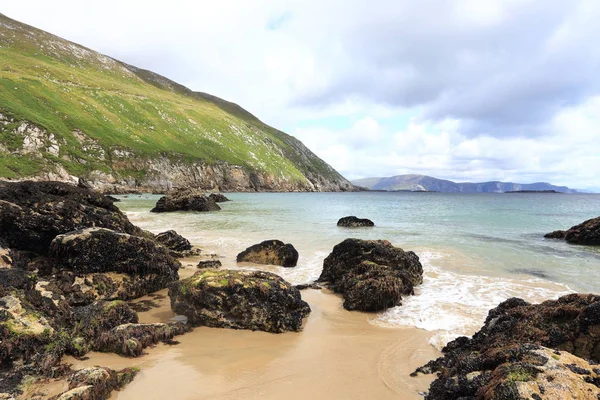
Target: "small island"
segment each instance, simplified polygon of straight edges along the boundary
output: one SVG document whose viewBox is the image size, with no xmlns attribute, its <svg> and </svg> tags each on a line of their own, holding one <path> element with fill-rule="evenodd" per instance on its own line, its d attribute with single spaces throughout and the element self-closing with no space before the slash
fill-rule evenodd
<svg viewBox="0 0 600 400">
<path fill-rule="evenodd" d="M 559 192 L 555 190 L 518 190 L 514 191 L 507 191 L 503 193 L 562 193 L 564 192 Z"/>
</svg>

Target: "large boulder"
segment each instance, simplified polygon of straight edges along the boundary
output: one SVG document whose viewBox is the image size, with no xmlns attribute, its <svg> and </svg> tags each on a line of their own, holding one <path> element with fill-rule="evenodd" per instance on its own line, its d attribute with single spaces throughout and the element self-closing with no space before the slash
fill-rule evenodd
<svg viewBox="0 0 600 400">
<path fill-rule="evenodd" d="M 349 217 L 344 217 L 338 220 L 337 225 L 337 226 L 342 227 L 348 227 L 352 228 L 359 227 L 372 227 L 375 225 L 372 220 L 358 218 L 355 216 L 347 216 Z"/>
<path fill-rule="evenodd" d="M 55 258 L 59 268 L 73 272 L 67 277 L 75 279 L 73 284 L 85 285 L 95 287 L 97 294 L 96 299 L 120 299 L 125 300 L 135 298 L 165 288 L 170 283 L 178 279 L 178 270 L 181 264 L 173 258 L 165 247 L 158 244 L 153 240 L 121 233 L 102 228 L 89 228 L 57 236 L 52 242 L 50 248 L 50 255 Z"/>
<path fill-rule="evenodd" d="M 212 193 L 208 196 L 217 203 L 231 201 L 226 196 L 220 193 Z"/>
<path fill-rule="evenodd" d="M 195 326 L 200 325 L 238 329 L 260 330 L 275 333 L 300 330 L 304 319 L 310 312 L 310 307 L 301 298 L 300 292 L 290 284 L 277 275 L 267 272 L 257 271 L 207 269 L 198 272 L 193 276 L 173 284 L 169 290 L 172 311 L 187 317 L 189 323 Z"/>
<path fill-rule="evenodd" d="M 401 304 L 402 295 L 409 295 L 414 293 L 414 286 L 421 284 L 423 271 L 422 266 L 417 255 L 411 251 L 406 252 L 400 248 L 394 247 L 390 242 L 383 240 L 346 239 L 334 247 L 332 253 L 324 259 L 323 269 L 318 281 L 327 283 L 330 288 L 344 296 L 344 307 L 349 310 L 372 311 L 377 311 Z"/>
<path fill-rule="evenodd" d="M 169 249 L 172 256 L 176 258 L 180 258 L 187 257 L 193 255 L 197 255 L 202 252 L 198 249 L 194 249 L 190 242 L 185 238 L 173 230 L 169 230 L 156 235 L 155 240 L 161 244 Z"/>
<path fill-rule="evenodd" d="M 562 359 L 563 354 L 571 353 L 576 358 L 591 360 L 595 363 L 600 362 L 600 296 L 589 294 L 571 294 L 558 299 L 532 305 L 520 299 L 514 298 L 507 300 L 490 311 L 483 327 L 472 338 L 460 337 L 451 342 L 442 350 L 443 356 L 416 370 L 416 372 L 430 373 L 439 372 L 438 377 L 431 387 L 429 399 L 472 398 L 513 398 L 517 399 L 522 397 L 476 397 L 482 393 L 493 387 L 495 381 L 508 375 L 523 362 L 523 357 L 530 353 L 530 349 L 536 350 L 541 346 L 562 350 L 554 357 L 557 361 L 571 359 L 571 355 Z M 526 370 L 535 377 L 539 369 L 546 365 L 548 360 L 531 368 L 526 365 Z M 596 387 L 600 380 L 593 380 L 592 374 L 579 374 L 581 379 L 591 379 Z M 566 366 L 577 365 L 582 363 L 569 361 Z M 588 398 L 586 397 L 557 397 L 543 397 L 544 398 Z"/>
<path fill-rule="evenodd" d="M 258 264 L 275 265 L 279 265 L 285 267 L 296 267 L 299 256 L 298 251 L 290 244 L 286 244 L 279 240 L 268 240 L 249 247 L 245 250 L 237 255 L 236 262 L 249 262 Z"/>
<path fill-rule="evenodd" d="M 557 239 L 563 239 L 572 244 L 589 245 L 600 245 L 600 217 L 587 220 L 580 224 L 572 227 L 566 231 L 559 230 L 547 234 L 543 237 Z"/>
<path fill-rule="evenodd" d="M 160 198 L 151 212 L 193 211 L 217 211 L 221 209 L 212 198 L 207 197 L 204 193 L 198 189 L 191 189 L 189 188 L 176 190 Z"/>
<path fill-rule="evenodd" d="M 88 227 L 102 227 L 134 235 L 145 235 L 143 231 L 129 222 L 127 218 L 112 202 L 103 195 L 94 191 L 59 182 L 0 182 L 0 237 L 4 239 L 10 248 L 31 251 L 41 254 L 46 254 L 51 242 L 57 235 Z"/>
</svg>

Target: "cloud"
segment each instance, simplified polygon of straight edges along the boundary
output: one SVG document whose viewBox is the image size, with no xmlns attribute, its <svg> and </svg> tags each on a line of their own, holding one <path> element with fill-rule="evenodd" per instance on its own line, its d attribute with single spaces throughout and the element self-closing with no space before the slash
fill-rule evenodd
<svg viewBox="0 0 600 400">
<path fill-rule="evenodd" d="M 460 180 L 509 179 L 519 181 L 541 180 L 583 187 L 598 187 L 593 178 L 600 174 L 599 143 L 600 49 L 595 40 L 600 36 L 600 3 L 596 0 L 424 0 L 420 1 L 304 0 L 209 1 L 171 0 L 82 2 L 74 0 L 5 0 L 0 12 L 138 66 L 156 71 L 195 90 L 208 92 L 238 103 L 268 123 L 297 136 L 315 152 L 349 177 L 382 176 L 413 172 Z M 331 117 L 344 121 L 337 124 L 329 123 Z"/>
</svg>

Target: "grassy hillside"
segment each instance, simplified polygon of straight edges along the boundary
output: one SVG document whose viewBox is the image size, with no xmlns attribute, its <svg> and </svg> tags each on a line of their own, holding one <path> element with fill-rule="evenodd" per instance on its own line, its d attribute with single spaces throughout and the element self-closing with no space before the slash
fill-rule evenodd
<svg viewBox="0 0 600 400">
<path fill-rule="evenodd" d="M 182 162 L 203 160 L 207 163 L 224 162 L 300 184 L 321 179 L 346 182 L 339 174 L 294 138 L 268 126 L 237 105 L 204 93 L 196 93 L 159 75 L 117 61 L 86 48 L 10 19 L 0 14 L 0 112 L 6 117 L 0 127 L 0 177 L 12 178 L 31 176 L 60 165 L 73 175 L 82 175 L 92 170 L 123 175 L 144 173 L 144 171 L 128 171 L 130 163 L 119 163 L 114 158 L 115 150 L 127 150 L 130 158 L 149 159 L 159 156 L 173 157 Z M 23 152 L 24 136 L 17 131 L 23 121 L 28 121 L 54 135 L 60 151 Z"/>
</svg>

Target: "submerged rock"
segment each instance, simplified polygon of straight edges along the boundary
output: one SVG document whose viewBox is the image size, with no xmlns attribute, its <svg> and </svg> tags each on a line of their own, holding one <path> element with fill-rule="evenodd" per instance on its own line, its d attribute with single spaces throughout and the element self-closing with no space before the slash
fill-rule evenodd
<svg viewBox="0 0 600 400">
<path fill-rule="evenodd" d="M 543 237 L 557 239 L 563 239 L 572 244 L 589 245 L 600 245 L 600 217 L 587 220 L 580 224 L 572 227 L 566 231 L 559 230 L 547 234 Z"/>
<path fill-rule="evenodd" d="M 189 323 L 195 326 L 200 325 L 238 329 L 260 330 L 275 333 L 301 330 L 303 320 L 310 312 L 310 307 L 301 299 L 300 292 L 280 277 L 271 273 L 260 271 L 227 270 L 207 269 L 198 272 L 193 276 L 173 284 L 169 290 L 172 310 L 176 313 L 187 317 Z"/>
<path fill-rule="evenodd" d="M 160 198 L 151 212 L 193 211 L 217 211 L 221 209 L 212 198 L 205 196 L 204 192 L 197 189 L 179 189 L 168 194 Z"/>
<path fill-rule="evenodd" d="M 188 240 L 173 230 L 169 230 L 156 235 L 155 240 L 161 244 L 169 249 L 171 256 L 178 258 L 189 257 L 187 256 L 200 254 L 199 248 L 194 251 L 192 246 Z"/>
<path fill-rule="evenodd" d="M 41 254 L 46 254 L 51 242 L 57 235 L 88 227 L 102 227 L 129 234 L 144 236 L 143 231 L 129 222 L 127 218 L 112 202 L 103 195 L 94 191 L 59 182 L 0 182 L 0 237 L 6 241 L 10 248 L 31 251 Z"/>
<path fill-rule="evenodd" d="M 79 285 L 84 285 L 94 288 L 97 294 L 96 298 L 107 299 L 118 298 L 124 300 L 135 298 L 165 288 L 170 283 L 178 279 L 178 270 L 181 264 L 171 257 L 166 248 L 149 239 L 116 232 L 102 228 L 89 228 L 57 236 L 53 241 L 50 247 L 50 255 L 56 259 L 59 266 L 74 273 L 74 275 L 65 274 L 63 279 L 80 279 Z"/>
<path fill-rule="evenodd" d="M 519 368 L 525 370 L 528 381 L 545 382 L 540 386 L 552 385 L 536 378 L 540 370 L 554 368 L 555 374 L 568 369 L 581 376 L 571 383 L 578 391 L 582 380 L 588 380 L 596 387 L 600 381 L 589 374 L 576 373 L 583 368 L 591 371 L 593 367 L 586 367 L 583 360 L 571 361 L 579 358 L 599 362 L 600 356 L 600 295 L 571 294 L 560 298 L 532 305 L 518 298 L 509 299 L 490 311 L 483 327 L 471 338 L 461 337 L 448 343 L 442 351 L 444 355 L 420 368 L 416 372 L 428 373 L 439 372 L 437 379 L 432 383 L 428 399 L 473 398 L 522 398 L 517 396 L 509 397 L 498 397 L 507 390 L 516 390 L 512 383 L 517 380 Z M 540 346 L 559 349 L 572 355 L 561 352 L 551 357 L 565 364 L 555 368 L 545 360 L 531 366 L 531 351 L 537 352 Z M 589 398 L 585 397 L 573 397 L 567 390 L 555 396 L 540 394 L 541 398 Z M 598 392 L 589 392 L 590 387 L 584 385 L 583 393 L 591 393 L 595 396 Z M 577 366 L 577 371 L 572 368 L 571 364 Z M 501 382 L 511 383 L 508 387 Z"/>
<path fill-rule="evenodd" d="M 208 196 L 217 203 L 231 201 L 230 199 L 229 199 L 224 195 L 220 193 L 212 193 Z"/>
<path fill-rule="evenodd" d="M 237 262 L 249 262 L 258 264 L 277 265 L 285 267 L 293 267 L 297 265 L 299 255 L 296 249 L 290 244 L 285 244 L 281 241 L 277 240 L 268 240 L 249 247 L 245 250 L 237 255 Z"/>
<path fill-rule="evenodd" d="M 334 247 L 332 252 L 324 261 L 323 270 L 317 282 L 326 282 L 330 288 L 344 296 L 344 307 L 349 310 L 372 311 L 377 311 L 401 304 L 402 295 L 409 295 L 414 293 L 414 286 L 421 284 L 423 271 L 422 266 L 417 255 L 411 251 L 406 252 L 400 248 L 393 247 L 390 242 L 382 240 L 347 239 Z"/>
<path fill-rule="evenodd" d="M 344 217 L 338 220 L 337 225 L 337 226 L 342 227 L 352 227 L 350 228 L 359 227 L 372 227 L 375 225 L 372 220 L 358 218 L 355 216 L 347 216 L 349 217 Z"/>
</svg>

